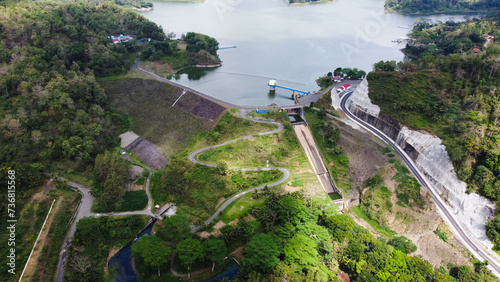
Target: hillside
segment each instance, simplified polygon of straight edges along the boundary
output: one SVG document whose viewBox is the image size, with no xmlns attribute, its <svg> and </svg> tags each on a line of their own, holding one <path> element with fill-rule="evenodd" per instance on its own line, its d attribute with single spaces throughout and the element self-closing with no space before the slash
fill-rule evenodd
<svg viewBox="0 0 500 282">
<path fill-rule="evenodd" d="M 498 161 L 500 150 L 500 126 L 499 122 L 500 104 L 496 92 L 500 84 L 500 75 L 497 71 L 500 58 L 500 46 L 483 33 L 488 33 L 497 36 L 498 30 L 498 18 L 486 18 L 457 23 L 450 22 L 434 25 L 424 23 L 416 26 L 412 33 L 412 39 L 404 50 L 419 60 L 398 63 L 382 62 L 376 64 L 376 71 L 369 74 L 368 79 L 370 87 L 370 99 L 381 108 L 381 113 L 391 117 L 413 129 L 431 132 L 443 140 L 459 178 L 468 185 L 468 191 L 475 191 L 497 202 L 500 200 L 500 171 Z M 489 237 L 496 243 L 500 243 L 498 235 L 489 232 Z M 393 68 L 386 67 L 392 63 Z"/>
<path fill-rule="evenodd" d="M 157 25 L 134 13 L 114 5 L 89 6 L 81 4 L 66 4 L 42 2 L 4 2 L 5 8 L 0 10 L 0 83 L 2 87 L 0 99 L 0 127 L 4 133 L 0 138 L 0 162 L 7 163 L 15 160 L 25 162 L 36 161 L 53 163 L 60 160 L 70 161 L 77 167 L 84 167 L 92 163 L 95 156 L 106 148 L 117 144 L 114 136 L 128 127 L 127 118 L 112 111 L 104 91 L 95 80 L 95 76 L 100 76 L 125 72 L 131 67 L 138 50 L 134 43 L 129 42 L 118 45 L 111 44 L 110 35 L 131 34 L 141 37 L 160 39 L 164 37 L 163 31 Z"/>
<path fill-rule="evenodd" d="M 385 7 L 387 11 L 392 12 L 412 14 L 445 12 L 458 11 L 487 11 L 498 10 L 500 7 L 500 2 L 493 0 L 472 0 L 470 1 L 464 0 L 392 0 L 385 0 Z"/>
<path fill-rule="evenodd" d="M 131 130 L 161 147 L 167 158 L 175 156 L 185 149 L 199 133 L 211 130 L 219 119 L 225 108 L 208 100 L 187 92 L 178 100 L 183 91 L 179 88 L 157 81 L 134 78 L 119 78 L 121 79 L 99 80 L 100 85 L 105 89 L 111 104 L 118 111 L 128 115 L 131 119 Z"/>
</svg>

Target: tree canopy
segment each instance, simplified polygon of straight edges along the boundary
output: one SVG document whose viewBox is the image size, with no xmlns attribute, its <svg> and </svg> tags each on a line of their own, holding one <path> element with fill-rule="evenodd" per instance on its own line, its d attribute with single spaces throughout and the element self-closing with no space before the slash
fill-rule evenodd
<svg viewBox="0 0 500 282">
<path fill-rule="evenodd" d="M 225 257 L 227 253 L 227 249 L 225 244 L 223 240 L 213 239 L 207 239 L 209 240 L 205 240 L 202 244 L 206 259 L 214 263 L 220 261 Z"/>
<path fill-rule="evenodd" d="M 68 160 L 75 163 L 75 167 L 83 169 L 92 164 L 95 157 L 109 147 L 118 144 L 117 133 L 128 128 L 126 116 L 114 112 L 110 107 L 105 93 L 96 81 L 95 76 L 124 73 L 130 69 L 135 58 L 136 46 L 133 41 L 118 45 L 112 44 L 108 36 L 123 34 L 160 39 L 164 37 L 162 29 L 142 16 L 109 3 L 101 5 L 87 5 L 83 3 L 71 3 L 67 4 L 44 1 L 9 1 L 4 3 L 0 12 L 0 27 L 9 27 L 0 29 L 0 63 L 2 67 L 0 78 L 0 127 L 3 133 L 0 137 L 0 162 L 4 163 L 19 159 L 27 161 L 50 162 L 61 160 Z"/>
<path fill-rule="evenodd" d="M 130 166 L 129 162 L 121 158 L 120 156 L 112 154 L 107 151 L 105 153 L 97 156 L 95 160 L 94 173 L 95 177 L 94 184 L 92 191 L 96 198 L 95 209 L 101 212 L 107 212 L 119 210 L 125 190 L 125 186 L 128 180 L 129 170 Z"/>
<path fill-rule="evenodd" d="M 245 254 L 244 258 L 243 263 L 245 267 L 250 269 L 261 273 L 265 273 L 273 267 L 280 261 L 279 257 L 282 252 L 282 249 L 279 243 L 278 237 L 274 233 L 266 234 L 261 233 L 254 236 L 245 249 Z"/>
<path fill-rule="evenodd" d="M 422 12 L 429 13 L 441 11 L 466 11 L 475 10 L 479 11 L 492 10 L 497 10 L 500 8 L 500 4 L 498 1 L 490 0 L 475 0 L 471 1 L 461 0 L 386 0 L 385 7 L 390 11 L 406 13 L 420 13 Z"/>
<path fill-rule="evenodd" d="M 162 222 L 163 228 L 162 227 L 161 237 L 169 242 L 176 243 L 188 238 L 191 236 L 191 230 L 189 221 L 186 216 L 180 215 L 174 215 L 165 218 Z"/>
<path fill-rule="evenodd" d="M 177 244 L 176 249 L 179 259 L 182 265 L 189 270 L 195 261 L 202 261 L 205 256 L 204 250 L 200 241 L 192 238 L 188 238 Z"/>
<path fill-rule="evenodd" d="M 137 259 L 141 259 L 148 265 L 153 268 L 158 268 L 158 273 L 160 266 L 167 264 L 170 259 L 170 256 L 172 252 L 172 248 L 165 246 L 164 242 L 159 238 L 155 236 L 151 236 L 145 235 L 136 242 L 131 246 L 132 256 Z"/>
<path fill-rule="evenodd" d="M 198 33 L 193 32 L 189 32 L 181 37 L 187 44 L 187 51 L 192 52 L 197 52 L 201 50 L 205 50 L 212 55 L 216 55 L 219 45 L 218 41 L 216 39 L 209 36 Z"/>
<path fill-rule="evenodd" d="M 319 260 L 318 256 L 317 245 L 315 241 L 308 237 L 304 235 L 300 234 L 295 234 L 290 240 L 284 247 L 285 263 L 290 264 L 296 264 L 299 271 L 319 265 Z"/>
</svg>

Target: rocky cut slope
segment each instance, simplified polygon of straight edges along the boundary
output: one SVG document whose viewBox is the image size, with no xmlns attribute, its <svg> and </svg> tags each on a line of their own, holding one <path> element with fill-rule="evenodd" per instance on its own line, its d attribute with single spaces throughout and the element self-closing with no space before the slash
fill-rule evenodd
<svg viewBox="0 0 500 282">
<path fill-rule="evenodd" d="M 427 178 L 461 223 L 465 227 L 488 248 L 492 249 L 493 245 L 486 235 L 485 223 L 493 218 L 496 205 L 491 201 L 475 193 L 466 194 L 467 184 L 459 180 L 445 147 L 440 139 L 429 134 L 411 130 L 405 126 L 384 115 L 380 114 L 380 108 L 372 103 L 368 95 L 368 81 L 365 79 L 354 92 L 347 104 L 350 111 L 358 117 L 374 126 L 396 142 L 413 160 L 417 167 Z"/>
</svg>

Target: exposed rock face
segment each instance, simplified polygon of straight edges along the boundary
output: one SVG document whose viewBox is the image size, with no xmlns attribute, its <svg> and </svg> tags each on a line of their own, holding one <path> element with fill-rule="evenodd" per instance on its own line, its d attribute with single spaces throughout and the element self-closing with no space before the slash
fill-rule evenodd
<svg viewBox="0 0 500 282">
<path fill-rule="evenodd" d="M 359 85 L 351 96 L 351 100 L 350 104 L 354 104 L 356 105 L 364 112 L 375 117 L 378 117 L 380 112 L 380 107 L 371 103 L 371 101 L 368 95 L 368 82 L 366 78 L 359 84 Z"/>
<path fill-rule="evenodd" d="M 335 87 L 330 91 L 332 103 L 332 107 L 336 110 L 339 110 L 340 108 L 340 99 L 339 95 L 336 91 L 336 89 Z"/>
<path fill-rule="evenodd" d="M 495 204 L 487 199 L 475 193 L 469 194 L 466 193 L 466 184 L 458 179 L 448 154 L 445 147 L 440 139 L 431 135 L 411 130 L 386 116 L 380 114 L 380 108 L 372 104 L 368 94 L 368 81 L 365 79 L 356 90 L 351 97 L 348 106 L 352 113 L 379 129 L 396 142 L 413 160 L 420 171 L 424 174 L 440 195 L 443 200 L 451 207 L 457 219 L 480 241 L 490 249 L 493 245 L 486 235 L 485 230 L 485 223 L 491 219 L 494 213 L 495 208 Z"/>
</svg>

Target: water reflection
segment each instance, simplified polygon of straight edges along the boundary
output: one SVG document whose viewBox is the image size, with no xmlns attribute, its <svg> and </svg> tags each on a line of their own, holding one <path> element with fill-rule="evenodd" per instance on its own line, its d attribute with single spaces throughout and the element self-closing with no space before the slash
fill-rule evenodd
<svg viewBox="0 0 500 282">
<path fill-rule="evenodd" d="M 179 72 L 179 73 L 181 76 L 176 76 L 176 79 L 179 79 L 183 76 L 181 75 L 187 75 L 187 79 L 192 81 L 196 81 L 199 80 L 204 77 L 211 72 L 217 69 L 218 68 L 188 68 Z"/>
<path fill-rule="evenodd" d="M 276 91 L 274 90 L 269 90 L 268 96 L 270 100 L 273 100 L 274 99 L 276 95 Z"/>
</svg>

